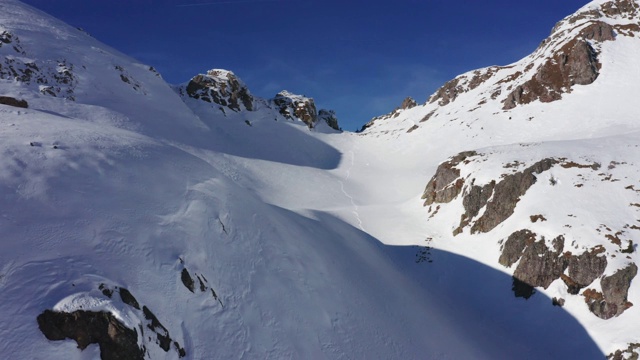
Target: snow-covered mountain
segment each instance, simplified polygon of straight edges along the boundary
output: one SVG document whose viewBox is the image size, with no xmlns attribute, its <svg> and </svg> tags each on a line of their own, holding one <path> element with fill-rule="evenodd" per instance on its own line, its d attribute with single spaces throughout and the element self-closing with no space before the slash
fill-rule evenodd
<svg viewBox="0 0 640 360">
<path fill-rule="evenodd" d="M 640 331 L 635 323 L 638 313 L 637 263 L 639 127 L 634 103 L 640 78 L 635 59 L 640 55 L 638 1 L 594 1 L 559 23 L 533 54 L 515 64 L 472 71 L 451 81 L 420 105 L 410 98 L 390 114 L 375 118 L 358 134 L 340 132 L 335 112 L 316 109 L 313 99 L 283 91 L 271 99 L 256 98 L 233 72 L 217 69 L 170 87 L 152 67 L 137 62 L 82 32 L 16 0 L 0 1 L 0 186 L 2 193 L 0 272 L 0 351 L 10 358 L 38 359 L 369 358 L 601 358 L 606 354 L 632 357 L 640 345 Z"/>
</svg>

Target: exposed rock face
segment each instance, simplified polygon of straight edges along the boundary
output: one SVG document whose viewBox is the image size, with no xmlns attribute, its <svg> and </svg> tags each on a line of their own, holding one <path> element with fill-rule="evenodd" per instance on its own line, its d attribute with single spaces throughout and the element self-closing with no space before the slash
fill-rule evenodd
<svg viewBox="0 0 640 360">
<path fill-rule="evenodd" d="M 37 319 L 40 330 L 50 340 L 54 341 L 59 340 L 72 339 L 76 341 L 79 349 L 84 350 L 89 344 L 99 344 L 102 360 L 129 359 L 135 360 L 144 358 L 144 350 L 138 347 L 138 335 L 136 330 L 127 328 L 111 314 L 107 312 L 76 311 L 72 313 L 56 312 L 46 309 Z"/>
<path fill-rule="evenodd" d="M 513 214 L 516 205 L 520 199 L 532 185 L 536 183 L 537 179 L 536 175 L 548 170 L 559 161 L 550 158 L 541 160 L 521 172 L 505 175 L 498 183 L 494 180 L 484 185 L 474 185 L 474 180 L 465 188 L 465 179 L 460 177 L 460 170 L 457 166 L 464 162 L 470 161 L 467 159 L 478 154 L 474 152 L 463 152 L 440 165 L 426 187 L 422 197 L 425 207 L 434 203 L 448 203 L 457 197 L 464 189 L 463 204 L 465 211 L 462 215 L 459 227 L 454 231 L 454 235 L 461 233 L 463 229 L 471 224 L 472 219 L 476 217 L 482 208 L 487 208 L 471 227 L 471 233 L 489 232 Z"/>
<path fill-rule="evenodd" d="M 374 123 L 378 121 L 382 121 L 397 117 L 404 111 L 413 108 L 417 106 L 417 102 L 411 97 L 406 97 L 403 101 L 400 106 L 396 108 L 391 112 L 387 114 L 376 117 L 372 119 L 361 128 L 358 132 L 361 132 L 370 127 L 374 125 Z"/>
<path fill-rule="evenodd" d="M 615 40 L 615 33 L 614 28 L 610 25 L 604 22 L 600 21 L 594 21 L 589 25 L 584 28 L 580 33 L 583 38 L 587 40 L 592 40 L 600 42 L 607 41 L 611 41 Z"/>
<path fill-rule="evenodd" d="M 568 258 L 561 256 L 564 246 L 564 238 L 561 236 L 553 240 L 553 249 L 549 249 L 545 243 L 544 239 L 527 246 L 513 275 L 515 279 L 532 287 L 542 287 L 546 289 L 550 284 L 561 276 L 568 265 Z"/>
<path fill-rule="evenodd" d="M 604 273 L 608 262 L 604 255 L 605 249 L 601 246 L 597 246 L 577 256 L 569 252 L 563 253 L 565 240 L 563 236 L 559 236 L 552 241 L 552 248 L 547 247 L 544 238 L 536 242 L 536 234 L 526 229 L 512 233 L 503 244 L 499 261 L 504 267 L 509 267 L 520 260 L 516 269 L 513 274 L 513 290 L 516 297 L 530 298 L 535 292 L 535 287 L 547 288 L 552 282 L 560 278 L 564 281 L 570 294 L 577 295 L 581 289 L 591 284 Z M 630 284 L 637 272 L 637 266 L 632 263 L 624 269 L 620 270 L 613 275 L 601 278 L 602 293 L 589 289 L 584 291 L 583 295 L 591 311 L 597 316 L 604 319 L 608 319 L 619 315 L 632 305 L 627 300 L 627 295 Z"/>
<path fill-rule="evenodd" d="M 430 180 L 425 189 L 421 199 L 425 200 L 424 205 L 427 206 L 436 203 L 447 203 L 453 200 L 461 191 L 464 184 L 464 180 L 460 178 L 460 170 L 456 167 L 468 158 L 478 154 L 473 151 L 463 152 L 444 162 L 439 165 L 434 176 Z"/>
<path fill-rule="evenodd" d="M 623 269 L 619 270 L 614 274 L 610 276 L 606 276 L 601 279 L 602 294 L 592 290 L 586 290 L 583 294 L 591 312 L 603 319 L 609 319 L 618 316 L 634 304 L 627 301 L 628 292 L 631 282 L 637 273 L 637 267 L 633 262 Z"/>
<path fill-rule="evenodd" d="M 554 159 L 548 158 L 538 162 L 521 172 L 505 176 L 502 180 L 495 185 L 492 200 L 486 204 L 487 208 L 483 214 L 474 224 L 471 229 L 472 233 L 480 232 L 485 233 L 490 231 L 513 214 L 516 204 L 531 186 L 536 183 L 537 179 L 536 175 L 548 170 L 558 161 Z M 486 195 L 483 199 L 488 197 Z"/>
<path fill-rule="evenodd" d="M 98 288 L 105 297 L 115 300 L 114 294 L 119 293 L 121 302 L 133 308 L 132 312 L 142 319 L 137 329 L 129 329 L 112 314 L 104 311 L 96 312 L 79 310 L 71 313 L 46 310 L 37 318 L 40 329 L 49 340 L 59 340 L 72 339 L 77 341 L 79 349 L 83 350 L 90 344 L 98 343 L 101 350 L 101 359 L 143 359 L 155 334 L 155 344 L 160 347 L 163 351 L 168 352 L 173 348 L 179 358 L 186 356 L 186 351 L 178 341 L 174 340 L 153 312 L 146 306 L 142 306 L 128 289 L 116 286 L 110 287 L 103 283 Z M 140 331 L 142 347 L 138 346 L 138 329 Z M 201 289 L 206 289 L 199 274 L 197 277 L 200 282 Z"/>
<path fill-rule="evenodd" d="M 286 118 L 291 120 L 295 117 L 304 122 L 309 128 L 313 128 L 318 119 L 318 113 L 313 99 L 300 95 L 296 95 L 284 90 L 277 94 L 273 100 L 273 102 L 276 106 L 279 112 Z"/>
<path fill-rule="evenodd" d="M 459 227 L 454 232 L 454 236 L 462 232 L 463 228 L 469 225 L 470 221 L 477 216 L 480 210 L 485 206 L 492 195 L 496 184 L 494 179 L 491 182 L 483 186 L 471 185 L 464 194 L 463 201 L 463 205 L 465 212 L 461 217 L 461 221 Z"/>
<path fill-rule="evenodd" d="M 626 349 L 618 350 L 608 355 L 606 359 L 613 360 L 636 360 L 640 358 L 640 343 L 630 343 Z"/>
<path fill-rule="evenodd" d="M 200 293 L 210 292 L 212 297 L 217 301 L 224 307 L 222 300 L 218 296 L 214 289 L 210 287 L 206 278 L 203 274 L 192 273 L 193 275 L 184 267 L 181 272 L 181 280 L 184 286 L 192 293 L 198 293 L 198 289 Z"/>
<path fill-rule="evenodd" d="M 573 85 L 587 85 L 593 83 L 598 78 L 600 65 L 595 50 L 586 40 L 576 39 L 568 43 L 542 65 L 531 79 L 523 84 L 516 87 L 505 99 L 503 109 L 508 110 L 520 104 L 526 104 L 536 100 L 543 102 L 550 102 L 561 99 L 561 93 L 570 92 Z M 601 39 L 608 36 L 600 35 Z M 592 32 L 592 37 L 598 34 Z M 608 30 L 613 31 L 610 25 Z"/>
<path fill-rule="evenodd" d="M 234 111 L 241 111 L 243 106 L 248 111 L 254 111 L 254 100 L 247 87 L 233 72 L 219 69 L 207 71 L 206 75 L 200 74 L 191 79 L 184 89 L 189 97 L 220 105 L 225 108 L 228 108 Z"/>
<path fill-rule="evenodd" d="M 455 101 L 463 94 L 473 90 L 482 84 L 486 84 L 491 79 L 496 78 L 486 91 L 484 99 L 477 106 L 484 104 L 489 97 L 495 100 L 502 96 L 503 109 L 508 110 L 520 105 L 535 101 L 548 102 L 559 100 L 563 94 L 571 92 L 575 85 L 587 85 L 593 83 L 599 75 L 600 65 L 597 52 L 598 43 L 616 40 L 616 35 L 635 36 L 640 30 L 640 24 L 637 20 L 640 10 L 637 2 L 630 0 L 615 0 L 602 3 L 599 8 L 586 10 L 570 16 L 556 24 L 550 35 L 529 58 L 531 62 L 520 65 L 518 70 L 508 70 L 515 66 L 489 67 L 461 75 L 447 82 L 429 98 L 428 103 L 443 107 Z M 536 59 L 544 59 L 543 64 L 536 67 Z M 616 20 L 612 26 L 607 18 Z"/>
<path fill-rule="evenodd" d="M 536 239 L 536 234 L 527 229 L 523 229 L 515 232 L 510 235 L 505 242 L 502 248 L 502 252 L 498 262 L 505 267 L 510 267 L 520 259 L 524 250 L 528 245 L 532 245 Z"/>
<path fill-rule="evenodd" d="M 335 111 L 332 110 L 320 109 L 318 113 L 318 121 L 324 121 L 327 125 L 335 130 L 336 130 L 340 131 L 341 129 L 339 125 L 338 120 L 336 116 Z"/>
<path fill-rule="evenodd" d="M 412 98 L 410 97 L 406 97 L 401 104 L 400 109 L 404 110 L 413 108 L 413 107 L 417 106 L 417 102 Z"/>
<path fill-rule="evenodd" d="M 75 100 L 75 96 L 74 92 L 77 85 L 77 78 L 74 74 L 74 65 L 67 62 L 66 58 L 55 61 L 47 61 L 33 60 L 26 57 L 27 53 L 23 46 L 19 37 L 5 30 L 0 32 L 0 79 L 17 81 L 34 88 L 42 94 L 57 97 L 63 97 L 69 100 Z M 21 108 L 23 104 L 19 104 Z"/>
<path fill-rule="evenodd" d="M 473 76 L 467 75 L 462 75 L 455 78 L 446 83 L 429 98 L 428 103 L 433 103 L 437 101 L 439 106 L 445 106 L 457 99 L 460 94 L 465 93 L 474 89 L 495 75 L 496 72 L 504 67 L 493 66 L 488 68 L 476 70 L 473 72 Z"/>
<path fill-rule="evenodd" d="M 19 100 L 12 97 L 4 96 L 0 96 L 0 104 L 12 106 L 22 108 L 28 108 L 28 104 L 27 101 L 23 100 Z"/>
<path fill-rule="evenodd" d="M 606 256 L 599 256 L 604 254 L 604 248 L 598 247 L 585 252 L 578 256 L 571 256 L 568 267 L 568 276 L 563 276 L 563 279 L 568 287 L 568 292 L 572 294 L 578 294 L 581 289 L 589 285 L 604 273 L 607 265 L 607 261 Z"/>
</svg>

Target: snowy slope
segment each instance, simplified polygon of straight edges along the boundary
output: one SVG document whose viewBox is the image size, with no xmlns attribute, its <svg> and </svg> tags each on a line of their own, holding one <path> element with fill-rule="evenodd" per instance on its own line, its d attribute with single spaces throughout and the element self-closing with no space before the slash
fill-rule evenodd
<svg viewBox="0 0 640 360">
<path fill-rule="evenodd" d="M 359 223 L 376 237 L 389 244 L 418 244 L 428 238 L 426 245 L 470 257 L 509 274 L 517 273 L 520 262 L 506 268 L 498 263 L 508 237 L 517 230 L 529 229 L 551 249 L 553 238 L 564 236 L 564 254 L 577 255 L 595 249 L 607 260 L 604 272 L 592 283 L 582 288 L 578 296 L 570 295 L 564 281 L 556 278 L 546 290 L 542 285 L 535 288 L 548 296 L 566 299 L 565 308 L 583 324 L 606 355 L 638 341 L 637 315 L 638 279 L 631 280 L 625 312 L 605 321 L 589 311 L 587 289 L 602 292 L 601 279 L 637 264 L 638 222 L 638 146 L 640 133 L 637 110 L 634 104 L 637 97 L 640 71 L 635 60 L 640 52 L 638 11 L 640 7 L 637 1 L 594 1 L 559 23 L 533 54 L 511 65 L 477 70 L 462 75 L 445 85 L 424 104 L 381 117 L 368 124 L 357 146 L 377 148 L 353 166 L 357 172 L 383 173 L 393 168 L 392 175 L 405 181 L 390 189 L 393 178 L 367 189 L 374 194 L 386 193 L 389 198 L 359 204 Z M 536 174 L 537 182 L 516 201 L 514 212 L 494 227 L 486 228 L 487 220 L 496 215 L 485 202 L 472 219 L 460 219 L 468 213 L 464 205 L 479 200 L 471 195 L 473 188 L 498 183 L 544 159 L 555 161 L 550 170 Z M 419 194 L 426 196 L 431 190 L 425 188 L 439 164 L 464 150 L 478 153 L 455 166 L 461 173 L 451 179 L 450 188 L 460 187 L 452 199 L 437 201 L 420 210 L 413 199 Z M 582 42 L 592 50 L 595 78 L 584 84 L 574 81 L 581 71 L 568 70 L 569 76 L 557 76 L 556 64 L 576 64 L 577 55 L 569 50 Z M 510 105 L 510 97 L 517 88 L 525 89 L 520 101 Z M 390 206 L 399 210 L 395 216 L 384 217 Z M 489 195 L 498 200 L 498 192 Z M 532 79 L 545 85 L 532 84 Z M 379 161 L 370 160 L 377 154 Z"/>
<path fill-rule="evenodd" d="M 267 100 L 255 99 L 230 110 L 178 93 L 150 68 L 103 45 L 91 37 L 15 0 L 0 2 L 0 34 L 5 34 L 0 49 L 0 95 L 28 101 L 28 109 L 0 104 L 0 185 L 2 189 L 0 276 L 0 351 L 14 359 L 98 358 L 101 352 L 95 344 L 80 352 L 74 340 L 49 341 L 36 320 L 46 309 L 68 314 L 79 310 L 111 313 L 110 326 L 136 330 L 135 346 L 143 347 L 145 358 L 362 358 L 598 358 L 639 339 L 633 322 L 638 306 L 609 321 L 591 315 L 580 298 L 566 296 L 559 281 L 527 300 L 516 299 L 511 291 L 511 271 L 498 264 L 500 240 L 525 225 L 544 237 L 575 236 L 578 248 L 603 244 L 611 254 L 617 250 L 597 229 L 602 222 L 614 232 L 635 221 L 635 192 L 624 188 L 638 181 L 635 112 L 631 105 L 637 82 L 620 81 L 636 75 L 637 39 L 623 36 L 597 45 L 602 66 L 596 82 L 562 94 L 562 100 L 544 104 L 535 101 L 504 111 L 502 103 L 490 101 L 472 112 L 467 111 L 490 91 L 491 83 L 483 83 L 446 105 L 431 103 L 398 111 L 398 117 L 378 120 L 362 134 L 339 133 L 321 123 L 313 127 L 287 118 Z M 555 187 L 545 179 L 533 185 L 516 208 L 516 213 L 490 233 L 452 235 L 463 208 L 460 197 L 445 205 L 432 219 L 419 197 L 440 163 L 461 151 L 477 149 L 478 159 L 461 168 L 460 177 L 474 176 L 479 185 L 548 156 L 582 164 L 601 163 L 605 176 L 579 168 L 554 168 Z M 513 66 L 526 68 L 529 61 L 542 61 L 545 49 Z M 607 275 L 624 265 L 624 256 L 608 263 Z M 550 297 L 566 297 L 565 308 L 551 306 Z M 532 224 L 528 215 L 543 214 L 549 221 Z M 633 282 L 628 298 L 635 303 L 639 292 Z M 561 204 L 550 209 L 545 200 L 551 196 Z M 230 79 L 225 71 L 215 75 L 221 84 Z M 503 167 L 518 160 L 517 168 Z M 429 121 L 419 121 L 435 110 Z M 573 231 L 558 230 L 568 224 Z"/>
</svg>

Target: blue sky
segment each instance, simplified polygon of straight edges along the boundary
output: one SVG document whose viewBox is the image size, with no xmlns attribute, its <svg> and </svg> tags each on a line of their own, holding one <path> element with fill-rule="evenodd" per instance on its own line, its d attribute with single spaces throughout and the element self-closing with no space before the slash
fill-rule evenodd
<svg viewBox="0 0 640 360">
<path fill-rule="evenodd" d="M 224 68 L 234 71 L 257 96 L 270 98 L 283 89 L 313 97 L 319 107 L 334 109 L 344 130 L 355 130 L 375 116 L 390 112 L 408 95 L 422 103 L 443 83 L 463 72 L 490 65 L 506 65 L 530 53 L 549 33 L 555 23 L 587 3 L 586 0 L 489 1 L 425 0 L 356 0 L 352 1 L 314 0 L 22 0 L 27 3 L 87 31 L 99 40 L 158 69 L 166 81 L 173 84 L 181 83 L 211 68 Z"/>
</svg>

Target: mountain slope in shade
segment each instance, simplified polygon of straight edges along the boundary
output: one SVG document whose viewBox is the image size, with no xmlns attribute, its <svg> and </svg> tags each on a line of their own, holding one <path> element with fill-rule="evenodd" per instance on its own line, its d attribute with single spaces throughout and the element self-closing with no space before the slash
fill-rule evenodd
<svg viewBox="0 0 640 360">
<path fill-rule="evenodd" d="M 309 127 L 304 115 L 312 113 L 309 99 L 284 92 L 272 100 L 257 99 L 232 72 L 217 69 L 172 89 L 151 68 L 102 45 L 87 35 L 14 0 L 0 3 L 1 41 L 0 96 L 11 99 L 0 105 L 1 142 L 0 183 L 4 195 L 0 229 L 3 240 L 0 256 L 0 350 L 17 358 L 96 358 L 121 351 L 151 359 L 254 358 L 596 358 L 640 341 L 634 322 L 639 306 L 632 306 L 608 320 L 593 315 L 582 296 L 569 296 L 566 284 L 560 278 L 536 287 L 534 296 L 515 298 L 512 275 L 525 261 L 549 253 L 547 262 L 561 265 L 567 251 L 567 275 L 577 283 L 590 276 L 571 273 L 585 251 L 595 252 L 594 269 L 606 255 L 605 277 L 617 279 L 615 273 L 635 261 L 636 252 L 623 253 L 634 230 L 637 147 L 633 94 L 637 82 L 621 81 L 634 76 L 637 37 L 620 35 L 628 10 L 600 18 L 615 29 L 615 40 L 586 39 L 597 56 L 597 76 L 591 84 L 544 88 L 562 99 L 550 102 L 517 100 L 516 107 L 504 110 L 507 97 L 483 100 L 512 69 L 502 69 L 472 89 L 463 88 L 445 105 L 436 94 L 425 106 L 407 99 L 390 117 L 377 119 L 361 134 L 339 133 L 320 121 Z M 532 182 L 503 222 L 472 231 L 490 207 L 490 196 L 474 216 L 463 219 L 473 187 L 496 183 L 531 168 Z M 526 69 L 531 60 L 541 67 L 588 25 L 589 16 L 556 28 L 559 37 L 513 67 Z M 425 187 L 433 177 L 445 183 L 431 208 L 423 207 Z M 599 278 L 588 285 L 593 299 L 609 296 L 607 279 Z M 525 88 L 537 69 L 532 67 L 504 88 Z M 520 230 L 531 231 L 521 250 L 510 236 Z M 632 281 L 626 301 L 638 303 L 636 282 Z M 580 11 L 611 8 L 608 2 L 596 1 Z M 317 111 L 316 116 L 328 123 L 333 114 Z M 442 178 L 440 170 L 450 157 L 449 173 Z M 564 300 L 564 307 L 551 306 L 553 297 Z M 472 150 L 454 165 L 457 153 Z M 620 246 L 606 236 L 619 237 Z"/>
</svg>

